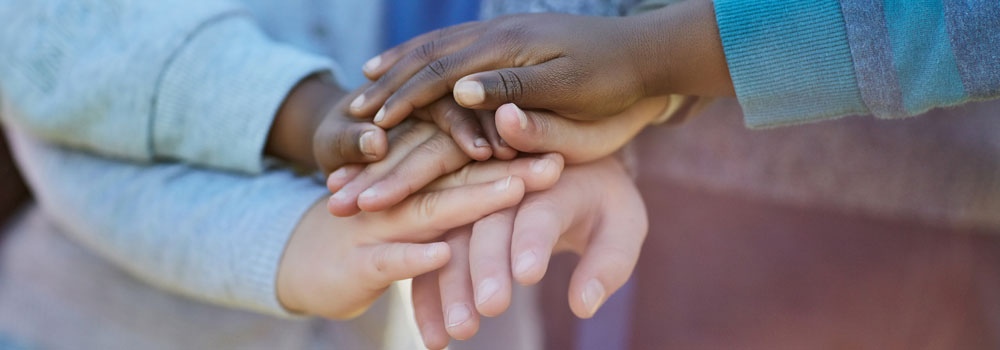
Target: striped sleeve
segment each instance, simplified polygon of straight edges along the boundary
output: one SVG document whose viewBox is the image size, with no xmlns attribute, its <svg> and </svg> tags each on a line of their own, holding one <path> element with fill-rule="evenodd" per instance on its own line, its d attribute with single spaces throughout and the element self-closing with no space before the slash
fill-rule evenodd
<svg viewBox="0 0 1000 350">
<path fill-rule="evenodd" d="M 881 118 L 913 116 L 935 108 L 1000 97 L 1000 2 L 993 0 L 754 0 L 716 0 L 716 9 L 720 32 L 736 91 L 745 112 L 747 126 L 756 128 L 776 126 L 829 119 L 852 114 L 872 114 Z"/>
</svg>

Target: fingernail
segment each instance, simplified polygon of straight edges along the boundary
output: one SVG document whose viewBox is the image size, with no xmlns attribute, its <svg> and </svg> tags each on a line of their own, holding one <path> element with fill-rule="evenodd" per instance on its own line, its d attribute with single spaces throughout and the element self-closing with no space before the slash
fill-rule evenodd
<svg viewBox="0 0 1000 350">
<path fill-rule="evenodd" d="M 347 169 L 346 169 L 342 167 L 330 174 L 331 179 L 332 178 L 341 179 L 346 177 L 347 173 Z"/>
<path fill-rule="evenodd" d="M 450 328 L 460 325 L 465 322 L 470 318 L 471 314 L 469 307 L 464 304 L 455 304 L 449 308 L 447 319 L 447 327 Z"/>
<path fill-rule="evenodd" d="M 582 300 L 590 315 L 594 315 L 605 297 L 605 290 L 602 284 L 597 279 L 591 279 L 585 286 L 582 296 Z"/>
<path fill-rule="evenodd" d="M 533 160 L 530 166 L 531 170 L 535 173 L 538 174 L 544 173 L 548 166 L 549 162 L 547 159 L 535 159 L 537 160 Z"/>
<path fill-rule="evenodd" d="M 495 189 L 498 191 L 504 191 L 508 189 L 511 181 L 512 180 L 512 176 L 508 176 L 506 179 L 495 182 Z"/>
<path fill-rule="evenodd" d="M 523 275 L 529 271 L 537 261 L 536 255 L 532 251 L 528 251 L 519 255 L 515 260 L 514 273 L 519 276 Z"/>
<path fill-rule="evenodd" d="M 456 100 L 461 104 L 468 106 L 482 104 L 485 100 L 485 91 L 483 86 L 479 81 L 459 81 L 454 88 L 454 95 Z"/>
<path fill-rule="evenodd" d="M 476 305 L 482 305 L 487 301 L 499 291 L 500 287 L 499 283 L 495 279 L 491 278 L 487 278 L 480 282 L 476 291 Z"/>
<path fill-rule="evenodd" d="M 380 55 L 372 58 L 366 62 L 363 66 L 363 71 L 370 74 L 376 70 L 380 65 L 382 60 Z"/>
<path fill-rule="evenodd" d="M 436 258 L 440 255 L 441 251 L 440 244 L 431 244 L 425 248 L 425 257 L 426 259 L 431 261 L 436 260 Z"/>
<path fill-rule="evenodd" d="M 373 198 L 378 197 L 378 191 L 374 188 L 369 188 L 361 193 L 358 198 Z"/>
<path fill-rule="evenodd" d="M 484 147 L 488 147 L 489 145 L 488 141 L 484 138 L 479 137 L 481 138 L 476 138 L 474 141 L 475 146 L 480 148 Z"/>
<path fill-rule="evenodd" d="M 521 129 L 523 130 L 527 130 L 528 124 L 528 120 L 526 115 L 524 111 L 515 105 L 514 107 L 518 115 L 519 123 Z"/>
<path fill-rule="evenodd" d="M 364 103 L 367 97 L 363 94 L 358 96 L 352 101 L 350 105 L 350 109 L 353 111 L 359 111 Z"/>
<path fill-rule="evenodd" d="M 374 122 L 377 123 L 381 122 L 384 119 L 385 115 L 385 107 L 383 106 L 384 107 L 380 108 L 374 118 Z"/>
<path fill-rule="evenodd" d="M 342 200 L 346 199 L 347 195 L 344 191 L 339 191 L 337 192 L 331 196 L 331 199 L 339 201 Z"/>
<path fill-rule="evenodd" d="M 365 156 L 372 157 L 376 156 L 375 151 L 375 131 L 368 130 L 362 133 L 359 139 L 359 146 L 361 151 Z"/>
</svg>

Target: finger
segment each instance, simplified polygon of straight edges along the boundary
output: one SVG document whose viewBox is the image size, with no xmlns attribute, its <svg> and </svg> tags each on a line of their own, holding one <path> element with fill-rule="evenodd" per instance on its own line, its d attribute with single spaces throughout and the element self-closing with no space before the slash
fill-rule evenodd
<svg viewBox="0 0 1000 350">
<path fill-rule="evenodd" d="M 431 66 L 437 67 L 439 59 L 462 49 L 478 40 L 480 31 L 470 30 L 460 30 L 453 32 L 448 32 L 415 48 L 400 59 L 383 75 L 373 84 L 365 90 L 363 94 L 353 100 L 350 106 L 351 114 L 360 117 L 371 117 L 374 113 L 376 125 L 391 127 L 413 112 L 415 108 L 423 107 L 438 99 L 447 95 L 447 89 L 438 93 L 438 97 L 413 106 L 402 115 L 395 115 L 383 114 L 384 110 L 380 109 L 389 97 L 416 74 L 426 67 Z"/>
<path fill-rule="evenodd" d="M 397 225 L 392 230 L 388 230 L 383 238 L 387 240 L 405 239 L 409 241 L 423 241 L 432 239 L 452 228 L 470 224 L 492 213 L 515 205 L 520 202 L 524 194 L 524 182 L 518 177 L 508 177 L 503 179 L 489 183 L 459 187 L 436 192 L 424 193 L 412 196 L 392 209 L 386 211 L 385 221 Z"/>
<path fill-rule="evenodd" d="M 509 262 L 511 238 L 516 211 L 516 208 L 509 208 L 490 215 L 476 222 L 473 227 L 473 232 L 469 243 L 470 273 L 475 289 L 474 293 L 476 307 L 480 314 L 489 317 L 494 317 L 503 313 L 510 305 L 512 292 L 511 271 Z"/>
<path fill-rule="evenodd" d="M 490 144 L 493 150 L 493 157 L 500 160 L 509 160 L 513 159 L 518 155 L 518 151 L 510 147 L 500 136 L 497 129 L 494 115 L 494 111 L 475 110 L 475 112 L 480 121 L 480 125 L 487 140 Z"/>
<path fill-rule="evenodd" d="M 388 83 L 388 74 L 369 89 L 371 96 L 383 98 L 384 106 L 376 114 L 374 123 L 382 127 L 391 127 L 413 112 L 414 108 L 419 108 L 448 95 L 450 90 L 461 77 L 475 72 L 497 68 L 511 64 L 506 62 L 511 55 L 499 51 L 500 46 L 478 43 L 464 48 L 453 54 L 422 63 L 419 70 L 394 84 Z M 465 90 L 456 90 L 457 95 Z"/>
<path fill-rule="evenodd" d="M 412 151 L 381 179 L 359 194 L 357 201 L 357 206 L 364 211 L 378 211 L 386 209 L 398 203 L 411 194 L 416 192 L 439 177 L 457 170 L 469 163 L 470 159 L 447 134 L 437 133 L 422 143 Z"/>
<path fill-rule="evenodd" d="M 488 141 L 484 134 L 484 130 L 474 111 L 460 107 L 451 97 L 445 97 L 435 102 L 426 108 L 418 110 L 413 114 L 425 119 L 434 121 L 442 131 L 451 135 L 456 144 L 472 159 L 481 161 L 488 159 L 492 156 L 492 150 Z"/>
<path fill-rule="evenodd" d="M 479 315 L 474 310 L 474 301 L 469 269 L 469 243 L 471 232 L 471 226 L 467 226 L 452 231 L 446 241 L 454 252 L 451 259 L 439 272 L 439 288 L 441 292 L 441 301 L 446 322 L 445 327 L 447 331 L 453 338 L 461 340 L 470 339 L 479 329 Z"/>
<path fill-rule="evenodd" d="M 506 103 L 515 103 L 522 107 L 554 110 L 573 109 L 579 103 L 578 99 L 580 86 L 579 82 L 581 78 L 574 67 L 568 67 L 569 61 L 557 58 L 534 65 L 501 69 L 477 73 L 462 77 L 454 85 L 454 96 L 456 101 L 464 107 L 472 109 L 493 110 Z M 405 86 L 395 95 L 402 95 Z"/>
<path fill-rule="evenodd" d="M 384 130 L 370 123 L 364 122 L 330 122 L 322 124 L 315 137 L 316 142 L 313 149 L 320 168 L 324 173 L 328 174 L 334 170 L 348 163 L 368 163 L 380 160 L 385 157 L 388 147 L 388 141 Z"/>
<path fill-rule="evenodd" d="M 440 178 L 425 187 L 422 191 L 433 191 L 473 184 L 485 183 L 502 179 L 508 176 L 516 176 L 524 180 L 526 192 L 533 192 L 548 189 L 555 185 L 563 169 L 563 157 L 555 152 L 537 156 L 520 158 L 510 161 L 493 160 L 470 164 L 457 171 Z"/>
<path fill-rule="evenodd" d="M 363 248 L 359 254 L 358 265 L 360 269 L 359 274 L 362 281 L 366 281 L 371 288 L 376 289 L 383 288 L 395 281 L 414 277 L 437 269 L 445 265 L 451 259 L 451 252 L 448 244 L 440 242 L 433 243 L 388 243 L 375 245 Z"/>
<path fill-rule="evenodd" d="M 625 145 L 647 125 L 650 116 L 642 113 L 648 110 L 647 105 L 637 106 L 644 109 L 628 112 L 619 116 L 599 121 L 577 121 L 564 118 L 551 112 L 524 110 L 513 104 L 505 104 L 496 111 L 495 115 L 498 132 L 508 145 L 520 151 L 529 153 L 558 152 L 564 155 L 569 164 L 578 164 L 600 159 L 613 153 Z"/>
<path fill-rule="evenodd" d="M 558 206 L 563 205 L 572 205 L 572 203 L 558 203 L 532 196 L 519 207 L 514 225 L 511 247 L 512 271 L 514 279 L 522 285 L 532 285 L 541 280 L 547 269 L 549 259 L 559 237 L 567 230 L 572 218 L 566 218 Z"/>
<path fill-rule="evenodd" d="M 362 164 L 350 164 L 341 167 L 329 175 L 327 179 L 327 188 L 331 193 L 335 193 L 341 189 L 345 185 L 359 175 L 366 166 Z"/>
<path fill-rule="evenodd" d="M 648 226 L 645 210 L 640 210 L 603 216 L 570 280 L 569 295 L 569 305 L 576 316 L 590 319 L 608 298 L 626 283 L 634 270 L 640 254 L 642 243 L 647 234 Z M 619 203 L 607 203 L 606 206 L 622 208 L 644 208 L 638 193 L 632 196 L 638 203 L 627 204 Z M 632 187 L 629 191 L 636 191 Z"/>
<path fill-rule="evenodd" d="M 412 284 L 412 297 L 415 321 L 419 329 L 425 346 L 430 349 L 443 349 L 448 345 L 450 337 L 445 329 L 444 316 L 442 311 L 440 291 L 438 285 L 439 280 L 437 271 L 414 277 Z"/>
<path fill-rule="evenodd" d="M 369 188 L 373 184 L 384 177 L 400 163 L 409 156 L 411 152 L 433 136 L 439 133 L 437 127 L 430 123 L 418 122 L 402 124 L 388 131 L 388 135 L 393 141 L 393 147 L 382 161 L 369 164 L 355 177 L 350 180 L 331 196 L 328 202 L 328 209 L 333 215 L 343 217 L 354 215 L 361 211 L 357 203 L 360 193 Z"/>
<path fill-rule="evenodd" d="M 366 77 L 373 81 L 378 79 L 396 65 L 397 62 L 411 52 L 430 41 L 440 39 L 454 33 L 479 26 L 482 22 L 466 22 L 419 35 L 384 52 L 368 60 L 364 65 L 362 70 Z"/>
</svg>

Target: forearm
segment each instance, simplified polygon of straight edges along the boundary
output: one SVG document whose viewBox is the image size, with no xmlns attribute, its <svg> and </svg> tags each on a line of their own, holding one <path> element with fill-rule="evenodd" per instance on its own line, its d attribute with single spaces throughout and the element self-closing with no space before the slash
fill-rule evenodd
<svg viewBox="0 0 1000 350">
<path fill-rule="evenodd" d="M 142 280 L 166 290 L 213 303 L 279 315 L 285 314 L 275 295 L 278 266 L 287 241 L 305 211 L 326 193 L 325 189 L 308 178 L 299 178 L 286 171 L 270 171 L 252 178 L 231 174 L 201 170 L 175 164 L 137 165 L 119 162 L 45 145 L 19 132 L 9 132 L 19 163 L 41 206 L 71 237 Z"/>
<path fill-rule="evenodd" d="M 0 88 L 7 103 L 5 119 L 45 140 L 105 155 L 145 161 L 172 159 L 204 166 L 249 172 L 261 172 L 263 151 L 268 131 L 282 102 L 295 85 L 309 75 L 330 70 L 333 62 L 275 42 L 262 33 L 245 9 L 235 2 L 215 0 L 144 1 L 72 0 L 42 0 L 15 4 L 8 2 L 1 6 L 10 10 L 0 11 L 0 45 L 6 53 L 0 57 Z M 58 48 L 58 52 L 38 48 L 46 47 Z"/>
<path fill-rule="evenodd" d="M 636 16 L 623 18 L 634 38 L 632 62 L 640 71 L 646 96 L 656 96 L 668 94 L 676 94 L 702 96 L 734 96 L 735 93 L 720 38 L 712 1 L 708 0 L 687 0 Z"/>
<path fill-rule="evenodd" d="M 288 161 L 306 169 L 313 170 L 318 168 L 314 151 L 313 137 L 320 123 L 332 106 L 342 99 L 347 94 L 339 86 L 322 77 L 315 75 L 307 78 L 298 84 L 289 94 L 278 111 L 273 124 L 268 135 L 265 153 Z"/>
</svg>

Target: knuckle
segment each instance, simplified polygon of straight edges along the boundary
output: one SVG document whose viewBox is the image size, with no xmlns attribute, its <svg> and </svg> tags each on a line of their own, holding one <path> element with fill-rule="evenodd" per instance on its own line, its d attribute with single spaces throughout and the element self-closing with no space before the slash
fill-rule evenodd
<svg viewBox="0 0 1000 350">
<path fill-rule="evenodd" d="M 424 195 L 415 207 L 417 218 L 428 221 L 435 217 L 440 199 L 440 194 L 437 192 L 432 192 Z"/>
<path fill-rule="evenodd" d="M 431 40 L 419 46 L 414 52 L 414 58 L 422 62 L 429 62 L 435 59 L 438 45 L 436 40 Z"/>
<path fill-rule="evenodd" d="M 417 149 L 417 153 L 425 154 L 429 154 L 438 167 L 438 174 L 444 174 L 449 172 L 443 161 L 443 156 L 447 155 L 456 149 L 454 142 L 448 136 L 440 132 L 438 134 L 422 143 Z"/>
<path fill-rule="evenodd" d="M 374 250 L 370 256 L 370 265 L 376 273 L 381 274 L 385 272 L 389 268 L 390 256 L 391 253 L 388 247 L 384 246 L 376 246 Z"/>
<path fill-rule="evenodd" d="M 447 59 L 443 58 L 432 61 L 425 69 L 424 75 L 432 78 L 439 79 L 445 79 L 447 75 L 449 64 L 447 63 Z"/>
<path fill-rule="evenodd" d="M 499 80 L 495 91 L 500 95 L 500 98 L 506 101 L 519 101 L 523 94 L 523 87 L 521 77 L 514 71 L 510 69 L 504 69 L 497 72 Z"/>
</svg>

